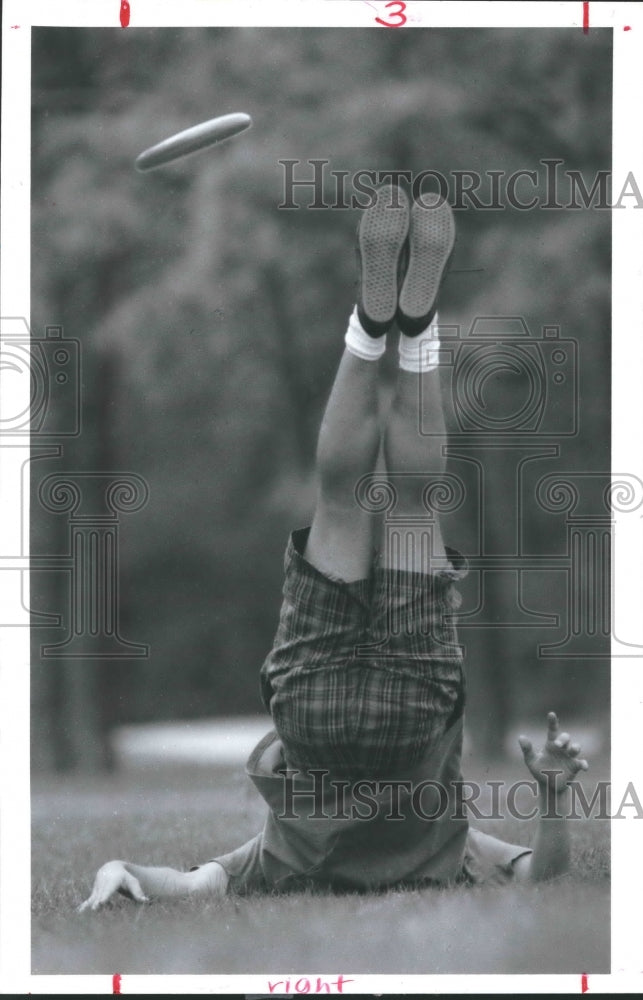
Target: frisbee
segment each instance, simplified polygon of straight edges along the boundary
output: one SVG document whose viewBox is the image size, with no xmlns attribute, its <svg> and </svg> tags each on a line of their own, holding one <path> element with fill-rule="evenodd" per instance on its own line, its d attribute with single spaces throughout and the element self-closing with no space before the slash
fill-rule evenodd
<svg viewBox="0 0 643 1000">
<path fill-rule="evenodd" d="M 249 128 L 252 123 L 251 117 L 244 113 L 233 113 L 214 118 L 182 131 L 143 151 L 135 161 L 135 168 L 142 173 L 151 170 L 230 138 Z"/>
</svg>

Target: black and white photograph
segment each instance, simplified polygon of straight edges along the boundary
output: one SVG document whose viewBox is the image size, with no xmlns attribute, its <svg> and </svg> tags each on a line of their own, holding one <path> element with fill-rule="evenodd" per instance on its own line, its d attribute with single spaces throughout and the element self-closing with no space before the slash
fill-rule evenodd
<svg viewBox="0 0 643 1000">
<path fill-rule="evenodd" d="M 12 101 L 3 86 L 2 529 L 2 841 L 4 960 L 2 991 L 61 992 L 73 980 L 91 992 L 206 992 L 262 995 L 621 991 L 639 983 L 626 890 L 638 891 L 633 855 L 643 814 L 643 780 L 632 756 L 642 700 L 640 383 L 642 149 L 626 139 L 636 107 L 620 100 L 643 26 L 638 4 L 531 5 L 434 3 L 302 3 L 259 12 L 249 4 L 123 2 L 6 6 L 3 50 L 22 69 Z"/>
</svg>

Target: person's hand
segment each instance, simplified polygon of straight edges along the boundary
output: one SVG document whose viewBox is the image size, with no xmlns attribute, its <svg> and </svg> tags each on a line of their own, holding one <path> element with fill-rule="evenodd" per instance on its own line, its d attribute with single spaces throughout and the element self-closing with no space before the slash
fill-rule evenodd
<svg viewBox="0 0 643 1000">
<path fill-rule="evenodd" d="M 129 873 L 122 861 L 116 860 L 105 863 L 97 872 L 91 894 L 78 908 L 78 912 L 81 913 L 89 909 L 95 911 L 106 903 L 117 893 L 121 893 L 139 902 L 147 902 L 148 898 L 144 894 L 138 879 Z"/>
<path fill-rule="evenodd" d="M 524 736 L 519 736 L 519 742 L 526 765 L 533 776 L 542 787 L 548 786 L 555 789 L 559 780 L 558 791 L 562 791 L 567 784 L 579 771 L 588 769 L 588 761 L 579 757 L 581 749 L 579 744 L 570 742 L 570 735 L 564 732 L 560 734 L 557 716 L 551 711 L 548 715 L 547 740 L 544 747 L 539 751 L 535 751 L 530 740 Z M 549 771 L 557 774 L 545 774 Z"/>
</svg>

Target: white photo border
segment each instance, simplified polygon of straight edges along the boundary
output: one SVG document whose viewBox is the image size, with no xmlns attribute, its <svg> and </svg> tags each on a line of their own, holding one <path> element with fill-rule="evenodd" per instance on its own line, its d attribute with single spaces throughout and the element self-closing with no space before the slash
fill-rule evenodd
<svg viewBox="0 0 643 1000">
<path fill-rule="evenodd" d="M 23 994 L 112 994 L 115 986 L 111 976 L 32 976 L 30 931 L 29 630 L 25 627 L 0 627 L 0 992 Z M 3 11 L 2 166 L 2 237 L 1 288 L 2 316 L 30 317 L 30 202 L 31 28 L 35 26 L 119 26 L 120 0 L 6 0 Z M 643 88 L 643 5 L 638 3 L 466 3 L 406 2 L 407 28 L 456 27 L 583 27 L 583 17 L 589 17 L 589 27 L 613 28 L 613 191 L 620 191 L 629 172 L 643 180 L 643 140 L 638 109 Z M 643 212 L 632 205 L 613 213 L 612 475 L 626 472 L 642 477 L 643 447 Z M 370 26 L 379 31 L 375 18 L 389 18 L 399 4 L 339 0 L 260 3 L 225 0 L 130 0 L 130 26 Z M 640 992 L 641 982 L 639 901 L 642 897 L 639 825 L 634 821 L 612 824 L 612 973 L 588 977 L 591 992 Z M 344 994 L 421 993 L 581 993 L 581 975 L 521 975 L 377 976 L 353 974 Z M 643 723 L 643 658 L 618 658 L 616 648 L 612 668 L 612 785 L 643 787 L 643 760 L 637 738 Z M 643 606 L 643 556 L 640 525 L 617 521 L 614 540 L 615 559 L 614 604 L 626 635 L 638 634 Z M 268 976 L 122 976 L 122 994 L 268 992 Z M 0 545 L 5 541 L 2 525 L 16 524 L 16 503 L 28 545 L 28 497 L 3 494 L 0 515 Z M 15 413 L 26 403 L 15 395 L 15 385 L 0 382 L 0 405 Z M 15 445 L 0 448 L 0 476 L 16 458 Z M 7 599 L 0 572 L 0 600 Z M 22 598 L 29 607 L 27 588 Z"/>
</svg>

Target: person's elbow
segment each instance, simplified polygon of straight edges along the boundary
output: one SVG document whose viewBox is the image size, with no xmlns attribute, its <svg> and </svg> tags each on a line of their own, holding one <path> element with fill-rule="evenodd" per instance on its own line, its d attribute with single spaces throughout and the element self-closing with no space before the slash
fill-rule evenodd
<svg viewBox="0 0 643 1000">
<path fill-rule="evenodd" d="M 528 883 L 543 882 L 555 879 L 567 873 L 569 867 L 566 857 L 551 859 L 544 865 L 540 859 L 534 857 L 533 853 L 519 856 L 513 863 L 514 879 L 516 883 Z"/>
<path fill-rule="evenodd" d="M 515 883 L 526 883 L 534 881 L 532 861 L 533 856 L 532 853 L 526 853 L 515 859 L 512 864 L 514 879 Z"/>
<path fill-rule="evenodd" d="M 186 886 L 189 895 L 195 895 L 221 897 L 225 895 L 228 887 L 228 876 L 222 866 L 216 862 L 211 861 L 185 874 Z"/>
</svg>

